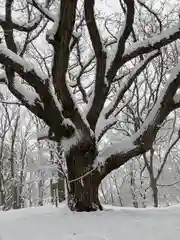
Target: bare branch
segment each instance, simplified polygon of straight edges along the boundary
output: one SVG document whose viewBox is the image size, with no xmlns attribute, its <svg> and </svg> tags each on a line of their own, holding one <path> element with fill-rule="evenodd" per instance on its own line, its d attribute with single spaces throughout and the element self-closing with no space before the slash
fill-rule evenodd
<svg viewBox="0 0 180 240">
<path fill-rule="evenodd" d="M 157 176 L 155 178 L 157 182 L 159 178 L 161 174 L 161 172 L 162 172 L 165 165 L 167 161 L 167 159 L 173 147 L 176 145 L 180 138 L 180 131 L 179 129 L 177 138 L 173 141 L 168 149 L 165 154 L 163 160 L 163 162 L 158 170 Z"/>
<path fill-rule="evenodd" d="M 117 107 L 119 103 L 122 99 L 125 93 L 131 86 L 134 81 L 138 76 L 145 68 L 147 65 L 151 60 L 159 55 L 159 53 L 160 52 L 156 51 L 151 54 L 150 54 L 141 62 L 134 67 L 130 73 L 130 76 L 127 77 L 127 81 L 124 82 L 120 88 L 119 93 L 117 95 L 116 99 L 113 103 L 111 109 L 107 112 L 106 117 L 107 118 L 114 112 Z"/>
<path fill-rule="evenodd" d="M 162 29 L 162 25 L 161 21 L 158 16 L 158 14 L 157 14 L 151 9 L 143 2 L 141 0 L 137 0 L 139 4 L 145 8 L 146 10 L 147 8 L 147 11 L 151 13 L 153 16 L 154 14 L 154 16 L 157 20 L 159 24 L 160 30 L 161 33 Z"/>
<path fill-rule="evenodd" d="M 44 7 L 41 5 L 35 0 L 29 0 L 28 3 L 32 5 L 37 9 L 38 9 L 41 14 L 43 15 L 49 20 L 53 22 L 55 21 L 54 15 L 53 17 L 51 13 L 46 7 Z"/>
<path fill-rule="evenodd" d="M 0 103 L 8 105 L 18 105 L 18 106 L 22 105 L 22 106 L 24 105 L 20 102 L 16 102 L 4 101 L 0 101 Z"/>
</svg>

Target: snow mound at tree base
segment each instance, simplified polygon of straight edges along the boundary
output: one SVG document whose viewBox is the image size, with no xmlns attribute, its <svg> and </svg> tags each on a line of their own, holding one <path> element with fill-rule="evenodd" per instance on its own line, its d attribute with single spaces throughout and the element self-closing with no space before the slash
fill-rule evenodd
<svg viewBox="0 0 180 240">
<path fill-rule="evenodd" d="M 58 209 L 49 205 L 43 207 L 9 211 L 7 212 L 0 212 L 0 240 L 78 240 L 118 240 L 122 239 L 129 240 L 160 240 L 179 239 L 180 233 L 180 205 L 172 207 L 156 209 L 143 209 L 123 208 L 119 208 L 107 206 L 105 211 L 101 211 L 89 213 L 82 213 L 70 212 L 66 206 L 63 203 Z"/>
</svg>

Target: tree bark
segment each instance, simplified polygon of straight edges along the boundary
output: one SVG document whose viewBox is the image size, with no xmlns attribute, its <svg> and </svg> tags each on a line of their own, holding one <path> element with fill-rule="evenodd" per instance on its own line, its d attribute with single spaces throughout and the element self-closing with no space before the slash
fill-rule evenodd
<svg viewBox="0 0 180 240">
<path fill-rule="evenodd" d="M 5 203 L 5 196 L 3 188 L 3 180 L 1 166 L 1 161 L 0 164 L 0 207 L 4 205 Z"/>
<path fill-rule="evenodd" d="M 38 206 L 43 206 L 43 199 L 44 191 L 43 187 L 44 183 L 43 185 L 43 181 L 44 180 L 40 179 L 38 185 L 38 191 L 39 197 L 38 202 Z"/>
<path fill-rule="evenodd" d="M 60 203 L 65 200 L 65 195 L 64 182 L 64 178 L 61 176 L 60 175 L 58 181 L 57 185 L 58 189 L 57 187 L 58 193 L 58 202 Z"/>
<path fill-rule="evenodd" d="M 153 193 L 152 193 L 154 205 L 154 207 L 158 207 L 158 191 L 157 184 L 155 180 L 151 180 L 151 188 Z"/>
<path fill-rule="evenodd" d="M 138 203 L 136 195 L 136 187 L 135 180 L 133 172 L 132 165 L 131 167 L 130 176 L 131 192 L 133 202 L 133 206 L 136 208 L 140 207 L 138 205 Z"/>
<path fill-rule="evenodd" d="M 100 174 L 97 169 L 93 169 L 93 163 L 97 153 L 95 145 L 95 142 L 92 138 L 92 141 L 84 141 L 72 147 L 66 156 L 67 165 L 68 171 L 69 186 L 68 187 L 68 204 L 69 208 L 73 211 L 77 211 L 81 212 L 84 211 L 91 212 L 89 211 L 103 210 L 99 200 L 98 195 L 98 189 L 101 181 Z"/>
<path fill-rule="evenodd" d="M 85 211 L 89 212 L 91 211 L 102 210 L 102 207 L 99 200 L 98 196 L 98 192 L 99 182 L 95 180 L 97 178 L 92 175 L 89 176 L 83 179 L 75 181 L 71 183 L 70 184 L 70 191 L 68 195 L 68 204 L 69 208 L 73 211 Z"/>
</svg>

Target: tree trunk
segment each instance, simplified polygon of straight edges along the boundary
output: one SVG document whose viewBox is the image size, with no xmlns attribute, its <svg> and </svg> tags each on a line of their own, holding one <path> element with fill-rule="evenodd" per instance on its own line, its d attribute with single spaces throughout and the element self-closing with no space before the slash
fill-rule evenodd
<svg viewBox="0 0 180 240">
<path fill-rule="evenodd" d="M 158 207 L 158 190 L 156 181 L 154 180 L 152 181 L 151 179 L 151 187 L 153 194 L 152 193 L 153 197 L 154 207 Z"/>
<path fill-rule="evenodd" d="M 68 204 L 69 208 L 73 211 L 85 211 L 89 212 L 91 211 L 102 210 L 102 207 L 99 201 L 98 194 L 98 186 L 100 185 L 94 184 L 92 183 L 91 178 L 92 177 L 87 177 L 86 180 L 80 180 L 84 182 L 76 181 L 70 184 L 71 186 L 70 191 L 68 197 Z"/>
<path fill-rule="evenodd" d="M 70 183 L 70 191 L 68 195 L 68 204 L 69 208 L 73 211 L 85 211 L 89 212 L 91 211 L 102 210 L 102 207 L 99 200 L 98 195 L 98 190 L 99 184 L 95 182 L 92 175 L 91 175 L 89 176 L 88 176 L 83 179 L 75 181 Z"/>
<path fill-rule="evenodd" d="M 0 207 L 4 205 L 5 203 L 5 196 L 3 188 L 3 182 L 2 184 L 3 181 L 1 172 L 0 173 Z M 0 170 L 1 171 L 1 168 Z"/>
<path fill-rule="evenodd" d="M 14 183 L 12 186 L 12 200 L 13 198 L 12 207 L 14 209 L 18 209 L 19 208 L 18 203 L 18 195 L 17 188 L 16 184 L 18 183 Z"/>
<path fill-rule="evenodd" d="M 68 187 L 68 204 L 69 208 L 73 211 L 85 211 L 89 212 L 90 211 L 103 210 L 99 200 L 98 195 L 98 190 L 100 183 L 100 175 L 97 169 L 93 169 L 93 163 L 97 153 L 95 146 L 95 144 L 92 139 L 92 142 L 86 141 L 80 143 L 76 146 L 71 147 L 70 151 L 66 155 L 66 159 L 68 171 L 69 186 Z"/>
<path fill-rule="evenodd" d="M 133 168 L 131 167 L 130 175 L 130 179 L 131 189 L 130 187 L 133 202 L 133 206 L 136 208 L 138 208 L 138 206 L 139 208 L 137 199 L 136 194 L 136 187 L 135 178 L 133 172 Z"/>
<path fill-rule="evenodd" d="M 43 206 L 43 199 L 44 191 L 43 186 L 44 188 L 43 181 L 41 178 L 38 183 L 38 196 L 39 194 L 38 201 L 38 206 Z"/>
<path fill-rule="evenodd" d="M 61 177 L 59 176 L 57 187 L 59 188 L 57 188 L 58 192 L 58 202 L 60 203 L 65 200 L 65 193 L 64 184 L 64 180 L 62 176 Z"/>
</svg>

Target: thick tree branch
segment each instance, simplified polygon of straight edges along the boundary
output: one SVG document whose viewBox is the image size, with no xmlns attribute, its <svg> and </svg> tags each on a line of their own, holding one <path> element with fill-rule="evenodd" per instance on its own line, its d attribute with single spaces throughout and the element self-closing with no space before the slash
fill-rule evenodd
<svg viewBox="0 0 180 240">
<path fill-rule="evenodd" d="M 162 91 L 160 96 L 146 119 L 141 127 L 136 133 L 126 140 L 122 141 L 121 144 L 115 144 L 111 146 L 101 153 L 97 159 L 97 163 L 103 161 L 104 163 L 102 167 L 102 175 L 103 177 L 109 173 L 113 170 L 121 166 L 131 158 L 146 152 L 153 147 L 152 145 L 156 137 L 158 131 L 161 125 L 168 115 L 172 111 L 178 107 L 174 102 L 174 96 L 177 90 L 180 85 L 180 62 L 172 71 L 171 75 L 166 85 Z"/>
<path fill-rule="evenodd" d="M 161 48 L 162 47 L 167 45 L 176 40 L 180 38 L 180 24 L 177 24 L 177 25 L 166 30 L 159 34 L 145 40 L 134 43 L 126 50 L 120 62 L 120 67 L 127 62 L 145 53 L 148 53 Z"/>
<path fill-rule="evenodd" d="M 53 83 L 58 100 L 60 100 L 63 106 L 63 114 L 65 118 L 70 118 L 73 123 L 75 124 L 76 128 L 90 138 L 90 130 L 88 126 L 84 121 L 72 97 L 66 81 L 66 75 L 68 67 L 70 52 L 70 42 L 72 37 L 75 20 L 77 4 L 77 0 L 72 1 L 70 0 L 61 0 L 60 11 L 60 17 L 57 30 L 54 36 L 54 45 L 53 43 L 54 51 L 54 55 L 52 71 Z"/>
<path fill-rule="evenodd" d="M 35 105 L 30 105 L 26 98 L 25 97 L 15 86 L 15 71 L 14 66 L 18 71 L 16 72 L 22 73 L 26 71 L 26 67 L 22 59 L 16 55 L 17 51 L 17 48 L 14 39 L 12 25 L 13 25 L 12 20 L 12 8 L 13 0 L 8 0 L 6 1 L 5 12 L 5 23 L 2 27 L 5 33 L 5 38 L 6 44 L 9 49 L 8 50 L 4 44 L 0 44 L 0 60 L 1 64 L 5 65 L 5 70 L 6 74 L 5 75 L 6 79 L 5 79 L 9 89 L 15 97 L 17 97 L 28 109 L 42 118 L 42 107 L 38 102 L 35 107 Z"/>
<path fill-rule="evenodd" d="M 110 67 L 107 72 L 107 81 L 112 82 L 120 66 L 121 59 L 124 53 L 125 49 L 125 44 L 132 30 L 132 28 L 134 20 L 134 1 L 132 0 L 124 0 L 125 3 L 127 8 L 126 15 L 126 19 L 125 24 L 123 29 L 120 33 L 119 39 L 117 47 L 117 51 L 115 54 L 115 56 L 111 64 L 110 63 Z"/>
<path fill-rule="evenodd" d="M 97 26 L 96 23 L 94 10 L 95 0 L 85 0 L 84 3 L 85 18 L 87 26 L 91 40 L 93 47 L 97 60 L 98 60 L 100 56 L 103 52 L 103 46 L 101 40 L 100 34 Z"/>
<path fill-rule="evenodd" d="M 13 68 L 15 72 L 16 72 L 24 79 L 34 88 L 35 88 L 36 92 L 39 94 L 41 90 L 40 89 L 48 80 L 48 78 L 35 70 L 32 65 L 30 65 L 27 61 L 20 57 L 15 53 L 9 49 L 3 44 L 0 44 L 0 63 L 6 66 L 9 66 Z"/>
<path fill-rule="evenodd" d="M 90 109 L 87 115 L 88 122 L 93 130 L 94 130 L 98 119 L 107 97 L 110 87 L 112 81 L 115 76 L 118 69 L 120 60 L 124 52 L 125 47 L 125 43 L 131 31 L 134 18 L 134 1 L 125 1 L 127 7 L 127 11 L 126 20 L 124 28 L 121 33 L 117 44 L 117 51 L 115 54 L 114 60 L 112 62 L 109 69 L 107 69 L 107 55 L 105 51 L 103 51 L 102 45 L 98 30 L 96 24 L 94 16 L 94 11 L 93 9 L 94 5 L 94 1 L 86 0 L 85 3 L 85 17 L 87 25 L 89 32 L 96 56 L 97 61 L 96 70 L 96 76 L 95 85 L 94 98 Z"/>
<path fill-rule="evenodd" d="M 54 58 L 52 70 L 53 82 L 58 97 L 61 101 L 63 105 L 66 112 L 67 116 L 69 111 L 70 113 L 75 107 L 66 82 L 66 73 L 67 71 L 70 52 L 69 50 L 70 42 L 72 35 L 74 25 L 75 21 L 75 16 L 77 0 L 73 1 L 68 1 L 62 0 L 61 2 L 60 13 L 59 13 L 61 17 L 60 16 L 59 25 L 57 31 L 54 37 L 55 42 L 54 45 Z"/>
<path fill-rule="evenodd" d="M 103 50 L 103 46 L 101 40 L 100 34 L 98 28 L 96 24 L 94 9 L 95 0 L 85 0 L 84 2 L 85 18 L 89 33 L 93 47 L 95 53 L 96 59 L 96 70 L 95 83 L 94 96 L 93 100 L 92 105 L 87 115 L 87 118 L 90 125 L 93 130 L 95 130 L 95 127 L 100 113 L 103 107 L 104 103 L 104 101 L 108 92 L 109 86 L 107 86 L 107 82 L 105 82 L 106 62 L 107 55 Z"/>
<path fill-rule="evenodd" d="M 17 51 L 17 48 L 14 40 L 13 31 L 12 26 L 13 28 L 12 15 L 12 8 L 13 0 L 8 0 L 6 1 L 5 10 L 5 16 L 4 23 L 2 26 L 3 29 L 5 34 L 5 38 L 6 44 L 9 49 L 8 50 L 4 44 L 0 44 L 0 56 L 1 54 L 0 60 L 3 65 L 5 65 L 6 79 L 7 84 L 9 89 L 26 107 L 34 113 L 39 111 L 40 112 L 39 117 L 42 113 L 42 109 L 41 105 L 37 104 L 37 108 L 33 105 L 31 106 L 28 102 L 24 95 L 15 87 L 15 71 L 14 66 L 16 65 L 16 67 L 20 70 L 24 70 L 21 72 L 25 71 L 26 67 L 26 66 L 23 65 L 24 63 L 22 59 L 16 55 Z M 15 60 L 19 63 L 17 64 L 13 64 Z"/>
<path fill-rule="evenodd" d="M 34 99 L 33 103 L 30 104 L 26 95 L 23 89 L 21 88 L 22 86 L 17 85 L 17 80 L 13 74 L 13 80 L 12 78 L 9 84 L 9 77 L 8 80 L 8 88 L 29 110 L 40 118 L 44 120 L 47 125 L 51 128 L 53 132 L 55 132 L 60 135 L 55 137 L 59 140 L 63 136 L 70 136 L 73 132 L 71 126 L 63 125 L 64 117 L 62 113 L 62 109 L 60 104 L 55 94 L 54 95 L 54 90 L 52 84 L 50 80 L 45 78 L 36 72 L 27 62 L 17 55 L 10 50 L 6 48 L 4 44 L 0 44 L 0 63 L 11 69 L 12 71 L 17 73 L 20 77 L 27 81 L 28 84 L 35 90 L 37 94 L 37 98 Z"/>
<path fill-rule="evenodd" d="M 64 137 L 67 138 L 71 137 L 75 130 L 73 124 L 69 124 L 70 122 L 69 120 L 67 125 L 64 120 L 68 116 L 67 111 L 62 110 L 59 100 L 56 95 L 55 89 L 50 79 L 47 79 L 42 76 L 31 66 L 19 56 L 17 54 L 17 50 L 13 34 L 13 30 L 9 28 L 12 24 L 12 20 L 11 13 L 13 0 L 6 0 L 6 14 L 5 21 L 9 23 L 9 25 L 5 25 L 3 29 L 5 33 L 5 39 L 8 50 L 4 44 L 0 44 L 0 61 L 5 67 L 6 74 L 7 78 L 7 84 L 10 91 L 32 112 L 40 118 L 44 120 L 46 124 L 51 128 L 51 132 L 55 134 L 54 140 L 59 141 Z M 17 85 L 18 81 L 16 73 L 22 78 L 34 89 L 37 94 L 32 103 L 29 97 L 29 92 L 25 93 L 25 89 L 26 90 L 22 84 Z M 82 127 L 82 132 L 86 130 L 86 136 L 90 137 L 90 131 L 88 127 L 80 117 L 80 115 L 74 106 L 74 110 L 76 119 L 75 120 L 79 117 L 79 125 L 77 124 L 80 130 Z M 58 30 L 55 38 L 57 43 L 61 36 Z M 69 34 L 69 27 L 62 30 L 65 30 L 65 38 L 67 31 L 70 38 L 72 34 Z M 62 70 L 62 67 L 64 67 L 64 62 L 57 66 Z M 72 25 L 71 27 L 73 30 L 74 22 L 70 21 Z M 68 65 L 69 56 L 68 54 L 66 64 Z M 64 78 L 66 73 L 64 68 L 63 70 Z M 75 15 L 76 3 L 73 10 Z M 63 2 L 61 10 L 64 11 Z M 69 92 L 70 99 L 73 103 L 73 101 Z M 65 46 L 63 44 L 64 38 L 61 45 Z M 57 72 L 60 69 L 56 68 Z M 62 59 L 65 57 L 61 55 Z M 67 13 L 65 10 L 64 15 Z M 64 4 L 68 2 L 67 0 Z M 60 23 L 60 28 L 62 27 Z M 66 20 L 65 23 L 66 26 Z M 56 89 L 56 83 L 55 86 Z"/>
</svg>

